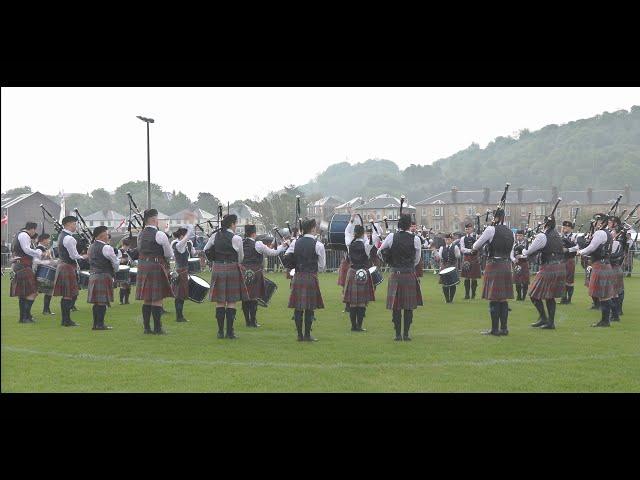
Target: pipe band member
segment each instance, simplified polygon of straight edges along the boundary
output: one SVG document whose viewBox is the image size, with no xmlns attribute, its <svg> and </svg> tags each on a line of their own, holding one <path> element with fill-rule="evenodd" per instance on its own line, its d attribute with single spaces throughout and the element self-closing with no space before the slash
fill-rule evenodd
<svg viewBox="0 0 640 480">
<path fill-rule="evenodd" d="M 523 301 L 526 299 L 530 278 L 530 270 L 528 258 L 522 255 L 522 253 L 526 247 L 525 236 L 525 230 L 521 229 L 516 231 L 516 239 L 513 247 L 511 251 L 510 257 L 514 267 L 513 274 L 513 283 L 515 284 L 517 295 L 516 301 Z"/>
<path fill-rule="evenodd" d="M 591 256 L 591 272 L 589 282 L 589 295 L 598 299 L 601 312 L 601 320 L 591 326 L 595 327 L 609 327 L 612 302 L 611 300 L 614 296 L 615 273 L 612 268 L 610 262 L 610 255 L 612 244 L 612 237 L 610 232 L 605 227 L 609 217 L 603 213 L 599 213 L 594 216 L 595 226 L 595 231 L 588 246 L 583 249 L 577 249 L 577 256 Z"/>
<path fill-rule="evenodd" d="M 370 256 L 372 250 L 380 239 L 375 227 L 371 233 L 371 238 L 365 237 L 365 228 L 361 225 L 355 225 L 350 221 L 345 230 L 345 243 L 348 248 L 350 263 L 346 278 L 346 282 L 343 294 L 343 300 L 349 313 L 351 322 L 351 331 L 360 332 L 367 331 L 363 327 L 363 323 L 366 312 L 366 308 L 369 301 L 375 301 L 375 291 L 369 268 L 371 267 Z M 364 271 L 365 277 L 361 278 L 356 274 L 360 270 Z"/>
<path fill-rule="evenodd" d="M 175 268 L 178 276 L 172 287 L 173 292 L 177 322 L 186 322 L 188 321 L 183 314 L 184 301 L 189 298 L 189 258 L 194 257 L 194 249 L 193 244 L 190 239 L 191 235 L 194 233 L 192 225 L 188 225 L 188 228 L 180 228 L 173 233 L 174 240 L 170 243 L 175 260 Z"/>
<path fill-rule="evenodd" d="M 472 223 L 467 223 L 465 226 L 465 234 L 460 243 L 460 250 L 463 255 L 463 267 L 461 270 L 461 275 L 464 279 L 465 295 L 464 299 L 475 299 L 478 280 L 482 276 L 481 272 L 480 255 L 473 251 L 473 245 L 478 238 L 474 232 L 474 227 Z"/>
<path fill-rule="evenodd" d="M 128 238 L 122 238 L 122 247 L 117 250 L 120 257 L 120 264 L 123 265 L 133 266 L 133 260 L 130 246 L 131 242 Z M 129 304 L 129 298 L 131 290 L 131 280 L 129 276 L 126 280 L 122 280 L 118 282 L 119 288 L 119 301 L 120 305 Z"/>
<path fill-rule="evenodd" d="M 445 245 L 440 247 L 435 254 L 435 259 L 440 262 L 440 270 L 451 267 L 457 267 L 458 261 L 461 257 L 460 249 L 458 244 L 454 243 L 453 233 L 449 233 L 445 235 Z M 442 290 L 446 303 L 452 303 L 456 292 L 456 285 L 446 286 L 443 285 Z M 442 284 L 443 280 L 442 276 L 439 276 L 439 283 Z"/>
<path fill-rule="evenodd" d="M 395 330 L 395 341 L 410 341 L 409 332 L 413 317 L 413 312 L 418 306 L 422 306 L 423 302 L 419 283 L 415 273 L 415 266 L 419 263 L 421 256 L 421 241 L 410 232 L 411 220 L 410 214 L 403 214 L 398 221 L 398 231 L 387 236 L 381 246 L 378 255 L 390 265 L 386 308 L 392 311 L 392 320 Z M 401 336 L 401 323 L 403 310 L 404 312 L 404 326 L 403 333 Z"/>
<path fill-rule="evenodd" d="M 484 273 L 482 298 L 488 300 L 491 319 L 491 329 L 482 332 L 482 334 L 495 336 L 508 335 L 508 300 L 513 298 L 512 276 L 510 262 L 510 254 L 514 241 L 514 236 L 511 230 L 501 223 L 504 219 L 505 214 L 504 209 L 498 208 L 494 213 L 494 221 L 496 225 L 487 226 L 483 233 L 473 245 L 472 249 L 477 253 L 488 242 L 488 254 Z"/>
<path fill-rule="evenodd" d="M 78 253 L 76 240 L 73 236 L 77 228 L 77 218 L 74 216 L 68 216 L 63 218 L 62 222 L 63 228 L 58 237 L 58 249 L 60 261 L 57 266 L 53 295 L 62 297 L 61 302 L 61 306 L 62 316 L 61 325 L 66 327 L 73 326 L 78 326 L 78 324 L 72 320 L 70 315 L 79 291 L 77 277 L 78 265 L 78 261 L 87 259 L 88 255 Z"/>
<path fill-rule="evenodd" d="M 38 236 L 38 243 L 36 248 L 42 252 L 42 257 L 33 259 L 34 272 L 36 272 L 39 264 L 53 265 L 51 243 L 51 235 L 44 233 Z M 43 315 L 54 315 L 55 313 L 51 311 L 50 307 L 53 291 L 53 284 L 49 284 L 42 282 L 37 282 L 38 288 L 38 292 L 44 294 L 44 298 Z"/>
<path fill-rule="evenodd" d="M 628 248 L 626 235 L 619 235 L 621 230 L 621 219 L 616 216 L 610 218 L 609 223 L 609 227 L 613 238 L 610 259 L 611 266 L 614 273 L 614 296 L 611 300 L 611 306 L 610 321 L 620 321 L 620 316 L 622 313 L 622 305 L 624 298 L 624 278 L 623 263 L 626 252 Z"/>
<path fill-rule="evenodd" d="M 563 240 L 557 232 L 555 218 L 551 215 L 545 223 L 545 230 L 537 235 L 528 249 L 523 250 L 522 255 L 529 258 L 536 253 L 540 253 L 539 269 L 531 285 L 529 295 L 539 314 L 538 321 L 530 326 L 543 329 L 555 329 L 555 319 L 556 303 L 555 298 L 560 298 L 564 295 L 566 282 L 566 264 L 564 253 Z M 543 300 L 546 304 L 547 312 L 545 313 Z"/>
<path fill-rule="evenodd" d="M 113 328 L 105 324 L 105 319 L 107 308 L 113 301 L 113 291 L 114 277 L 119 268 L 120 260 L 115 252 L 114 248 L 108 243 L 109 239 L 109 232 L 107 226 L 99 226 L 94 228 L 93 233 L 94 241 L 88 251 L 90 267 L 90 274 L 88 287 L 87 302 L 93 304 L 92 312 L 93 314 L 93 330 L 110 330 Z"/>
<path fill-rule="evenodd" d="M 294 265 L 295 273 L 292 281 L 288 307 L 294 309 L 294 319 L 298 337 L 298 341 L 318 341 L 311 334 L 315 310 L 325 308 L 319 286 L 318 273 L 325 270 L 326 258 L 324 245 L 315 238 L 316 223 L 315 219 L 305 219 L 302 223 L 302 230 L 303 236 L 294 240 L 288 248 L 285 254 L 287 265 Z M 304 313 L 304 335 L 302 329 L 303 315 Z"/>
<path fill-rule="evenodd" d="M 564 257 L 566 273 L 565 288 L 565 292 L 559 304 L 570 304 L 574 290 L 575 278 L 575 272 L 576 254 L 575 250 L 569 251 L 578 244 L 576 242 L 577 234 L 573 232 L 574 225 L 572 221 L 566 220 L 562 222 L 562 238 L 564 250 Z"/>
<path fill-rule="evenodd" d="M 215 253 L 212 267 L 210 301 L 216 302 L 216 318 L 218 326 L 218 338 L 234 339 L 239 337 L 234 334 L 234 322 L 236 314 L 236 302 L 250 300 L 240 265 L 244 258 L 243 239 L 235 233 L 237 218 L 235 214 L 228 214 L 222 218 L 220 230 L 210 237 L 205 247 L 205 251 L 213 248 Z M 226 319 L 226 337 L 224 331 L 225 317 Z"/>
<path fill-rule="evenodd" d="M 14 257 L 12 266 L 13 276 L 11 281 L 10 292 L 10 297 L 18 297 L 19 305 L 19 323 L 34 323 L 35 321 L 31 315 L 31 308 L 38 293 L 36 278 L 33 268 L 34 259 L 40 259 L 43 252 L 39 249 L 32 248 L 32 239 L 36 235 L 37 223 L 33 222 L 26 222 L 25 227 L 18 232 L 11 245 L 11 251 Z"/>
<path fill-rule="evenodd" d="M 260 240 L 256 241 L 257 232 L 256 225 L 250 224 L 245 225 L 245 237 L 243 241 L 243 258 L 242 265 L 244 269 L 253 272 L 253 277 L 247 286 L 247 290 L 249 299 L 242 301 L 242 308 L 245 319 L 246 326 L 252 328 L 257 328 L 261 326 L 257 321 L 258 299 L 263 298 L 266 294 L 266 289 L 263 271 L 265 256 L 275 257 L 286 251 L 288 245 L 283 243 L 277 247 L 277 249 L 270 248 Z"/>
<path fill-rule="evenodd" d="M 163 310 L 163 299 L 173 295 L 169 279 L 169 263 L 173 256 L 173 252 L 167 235 L 158 229 L 158 211 L 154 209 L 149 209 L 144 211 L 143 215 L 145 227 L 138 236 L 138 248 L 139 256 L 136 283 L 136 300 L 143 301 L 142 310 L 144 334 L 152 334 L 161 335 L 167 333 L 162 329 L 161 318 Z M 153 316 L 154 327 L 152 331 L 150 324 Z"/>
</svg>

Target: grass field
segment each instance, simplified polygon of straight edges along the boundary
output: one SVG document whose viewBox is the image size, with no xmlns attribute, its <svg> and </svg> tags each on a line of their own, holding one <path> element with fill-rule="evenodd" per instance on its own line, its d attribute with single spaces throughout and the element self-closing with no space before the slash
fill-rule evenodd
<svg viewBox="0 0 640 480">
<path fill-rule="evenodd" d="M 481 336 L 478 331 L 489 326 L 487 302 L 479 299 L 465 302 L 463 288 L 459 286 L 454 304 L 445 304 L 435 275 L 427 273 L 421 284 L 426 305 L 415 312 L 411 342 L 394 342 L 390 313 L 385 309 L 386 281 L 379 287 L 377 301 L 368 307 L 364 333 L 351 332 L 348 315 L 343 313 L 335 274 L 321 274 L 321 285 L 326 308 L 318 311 L 313 333 L 320 341 L 316 343 L 297 342 L 290 310 L 286 308 L 289 288 L 282 274 L 268 275 L 280 286 L 268 308 L 258 310 L 259 329 L 247 329 L 240 309 L 236 320 L 238 340 L 217 340 L 213 304 L 186 302 L 184 311 L 189 323 L 175 323 L 173 301 L 165 301 L 165 308 L 172 312 L 162 318 L 168 336 L 143 335 L 139 301 L 127 306 L 116 305 L 108 311 L 106 323 L 114 327 L 113 331 L 91 331 L 91 306 L 86 303 L 86 291 L 82 291 L 72 318 L 82 326 L 73 328 L 60 327 L 59 297 L 51 301 L 55 316 L 43 317 L 41 294 L 31 310 L 38 323 L 21 325 L 17 321 L 17 300 L 9 297 L 9 276 L 1 278 L 2 362 L 1 386 L 3 392 L 640 392 L 640 278 L 625 278 L 626 292 L 623 320 L 609 328 L 589 328 L 601 313 L 589 310 L 590 302 L 579 276 L 572 306 L 557 306 L 556 331 L 541 331 L 528 327 L 537 317 L 531 302 L 511 302 L 508 337 Z"/>
</svg>

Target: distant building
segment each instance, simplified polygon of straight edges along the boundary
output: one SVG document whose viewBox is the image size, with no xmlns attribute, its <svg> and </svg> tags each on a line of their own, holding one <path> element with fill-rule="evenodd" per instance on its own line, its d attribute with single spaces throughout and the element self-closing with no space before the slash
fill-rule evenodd
<svg viewBox="0 0 640 480">
<path fill-rule="evenodd" d="M 353 209 L 367 202 L 361 197 L 356 197 L 334 208 L 334 213 L 346 214 L 351 213 Z"/>
<path fill-rule="evenodd" d="M 266 234 L 266 227 L 261 215 L 244 203 L 240 202 L 237 202 L 229 207 L 229 213 L 234 214 L 238 217 L 237 226 L 237 234 L 244 235 L 244 226 L 248 224 L 255 224 L 257 233 L 258 235 L 262 235 Z"/>
<path fill-rule="evenodd" d="M 362 217 L 365 223 L 367 222 L 370 217 L 378 221 L 382 221 L 385 216 L 390 220 L 397 220 L 400 212 L 400 199 L 387 194 L 381 194 L 358 206 L 353 209 L 353 213 L 359 213 Z M 413 219 L 415 216 L 416 208 L 410 205 L 406 199 L 402 209 L 403 214 L 411 214 Z"/>
<path fill-rule="evenodd" d="M 198 208 L 188 208 L 173 214 L 169 218 L 169 227 L 172 231 L 189 224 L 193 225 L 204 222 L 207 220 L 216 221 L 218 216 Z M 207 225 L 201 225 L 206 232 L 212 229 Z"/>
<path fill-rule="evenodd" d="M 24 227 L 28 220 L 39 223 L 38 232 L 42 232 L 43 213 L 40 207 L 41 203 L 58 221 L 61 208 L 59 204 L 53 201 L 47 196 L 39 192 L 35 192 L 2 197 L 0 201 L 0 216 L 4 219 L 6 215 L 6 221 L 0 227 L 2 243 L 11 242 L 13 238 L 20 229 Z M 52 234 L 56 230 L 47 215 L 44 225 L 45 232 Z"/>
<path fill-rule="evenodd" d="M 318 223 L 325 221 L 329 221 L 334 213 L 336 207 L 343 204 L 344 200 L 335 196 L 327 196 L 308 204 L 306 216 L 309 218 L 315 218 Z"/>
<path fill-rule="evenodd" d="M 640 194 L 631 191 L 627 185 L 623 190 L 595 190 L 588 188 L 583 191 L 560 191 L 555 187 L 545 190 L 528 190 L 521 188 L 510 190 L 507 197 L 505 215 L 505 224 L 513 228 L 521 228 L 526 227 L 529 212 L 531 212 L 531 227 L 535 225 L 551 212 L 558 197 L 562 198 L 555 215 L 559 225 L 562 220 L 573 219 L 578 207 L 580 218 L 590 218 L 594 213 L 607 212 L 619 195 L 623 195 L 617 212 L 625 210 L 630 211 L 640 200 Z M 462 231 L 466 222 L 476 223 L 476 213 L 481 214 L 481 223 L 484 224 L 486 210 L 495 210 L 504 190 L 491 190 L 487 188 L 480 190 L 459 190 L 453 186 L 450 191 L 437 194 L 416 203 L 418 223 L 436 231 L 451 232 Z"/>
<path fill-rule="evenodd" d="M 121 214 L 112 210 L 101 210 L 83 217 L 88 226 L 92 228 L 103 225 L 113 229 L 126 230 L 128 226 L 125 217 Z"/>
</svg>

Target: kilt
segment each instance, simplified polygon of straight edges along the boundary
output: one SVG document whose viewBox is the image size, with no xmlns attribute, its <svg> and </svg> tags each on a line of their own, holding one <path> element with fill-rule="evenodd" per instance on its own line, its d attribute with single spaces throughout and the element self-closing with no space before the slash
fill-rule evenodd
<svg viewBox="0 0 640 480">
<path fill-rule="evenodd" d="M 339 269 L 338 276 L 338 285 L 339 285 L 343 287 L 345 286 L 346 282 L 347 273 L 350 267 L 350 263 L 347 259 L 346 256 L 341 262 Z"/>
<path fill-rule="evenodd" d="M 356 273 L 356 269 L 349 268 L 346 281 L 343 298 L 343 302 L 349 305 L 356 306 L 366 306 L 369 301 L 375 301 L 375 294 L 372 279 L 370 274 L 367 270 L 367 280 L 364 282 L 358 282 L 355 277 Z"/>
<path fill-rule="evenodd" d="M 440 271 L 441 271 L 446 268 L 453 267 L 457 267 L 457 262 L 453 263 L 441 263 L 440 267 Z M 443 279 L 442 275 L 438 275 L 439 279 L 439 284 L 442 284 L 443 280 Z"/>
<path fill-rule="evenodd" d="M 77 276 L 77 270 L 75 265 L 65 263 L 61 261 L 57 266 L 54 284 L 53 296 L 60 296 L 70 298 L 77 296 L 79 292 Z"/>
<path fill-rule="evenodd" d="M 512 280 L 511 263 L 509 259 L 498 261 L 488 259 L 486 265 L 484 273 L 482 298 L 491 301 L 504 301 L 514 298 Z"/>
<path fill-rule="evenodd" d="M 240 264 L 236 263 L 212 263 L 211 287 L 209 297 L 210 301 L 222 303 L 226 302 L 247 301 L 249 297 L 247 289 L 241 269 Z"/>
<path fill-rule="evenodd" d="M 414 271 L 404 273 L 391 271 L 389 275 L 386 308 L 392 310 L 408 309 L 413 310 L 424 304 L 423 303 L 420 286 Z"/>
<path fill-rule="evenodd" d="M 537 300 L 544 300 L 563 297 L 565 291 L 566 269 L 564 261 L 553 263 L 541 264 L 539 269 L 531 285 L 529 292 L 530 298 Z"/>
<path fill-rule="evenodd" d="M 10 293 L 10 297 L 26 297 L 34 294 L 38 292 L 38 287 L 35 274 L 31 266 L 24 265 L 18 262 L 15 262 L 12 267 L 15 277 L 11 280 Z"/>
<path fill-rule="evenodd" d="M 583 267 L 585 270 L 585 276 L 584 285 L 585 287 L 589 287 L 589 277 L 586 273 L 586 268 L 591 265 L 591 261 L 585 257 L 581 257 L 581 263 Z"/>
<path fill-rule="evenodd" d="M 113 276 L 108 273 L 92 273 L 89 278 L 87 301 L 89 303 L 103 303 L 110 304 L 113 300 Z"/>
<path fill-rule="evenodd" d="M 174 298 L 183 300 L 189 298 L 189 277 L 188 268 L 177 268 L 176 271 L 178 274 L 178 278 L 176 282 L 172 284 L 172 290 Z"/>
<path fill-rule="evenodd" d="M 242 266 L 245 267 L 243 268 L 252 270 L 255 274 L 254 281 L 249 285 L 247 285 L 247 289 L 248 295 L 250 300 L 256 300 L 260 298 L 264 298 L 265 294 L 266 294 L 264 277 L 262 265 L 253 265 L 247 264 Z"/>
<path fill-rule="evenodd" d="M 424 275 L 424 263 L 422 257 L 422 255 L 419 262 L 415 267 L 415 271 L 416 277 L 423 277 Z"/>
<path fill-rule="evenodd" d="M 312 310 L 325 308 L 320 290 L 317 273 L 309 272 L 302 272 L 296 271 L 291 284 L 291 291 L 289 299 L 288 308 L 293 308 L 297 310 Z"/>
<path fill-rule="evenodd" d="M 164 264 L 148 260 L 139 260 L 136 281 L 136 300 L 142 300 L 146 302 L 154 302 L 159 301 L 167 297 L 173 297 L 173 295 L 166 268 Z"/>
<path fill-rule="evenodd" d="M 589 296 L 603 300 L 607 300 L 615 296 L 614 288 L 615 278 L 615 273 L 610 264 L 597 261 L 592 261 L 592 269 L 589 284 Z"/>
<path fill-rule="evenodd" d="M 615 275 L 614 278 L 614 296 L 618 295 L 624 291 L 624 272 L 621 264 L 618 266 L 612 266 L 612 269 Z"/>
<path fill-rule="evenodd" d="M 570 286 L 574 284 L 575 280 L 575 266 L 576 262 L 575 257 L 572 257 L 565 260 L 566 272 L 566 281 L 565 279 L 566 285 Z"/>
<path fill-rule="evenodd" d="M 518 259 L 517 263 L 521 268 L 520 273 L 513 272 L 513 284 L 528 284 L 530 281 L 530 272 L 529 263 L 527 259 Z"/>
<path fill-rule="evenodd" d="M 468 261 L 472 267 L 466 272 L 461 268 L 461 277 L 465 278 L 476 279 L 481 278 L 481 268 L 480 264 L 479 255 L 463 254 L 463 263 Z"/>
</svg>

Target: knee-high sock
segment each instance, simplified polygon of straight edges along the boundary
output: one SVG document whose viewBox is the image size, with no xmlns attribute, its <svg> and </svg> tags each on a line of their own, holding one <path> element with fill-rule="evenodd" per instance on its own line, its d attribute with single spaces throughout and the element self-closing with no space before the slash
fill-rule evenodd
<svg viewBox="0 0 640 480">
<path fill-rule="evenodd" d="M 309 337 L 312 329 L 312 324 L 314 317 L 314 311 L 309 309 L 308 309 L 304 311 L 304 320 L 305 332 L 305 336 Z"/>
<path fill-rule="evenodd" d="M 522 286 L 522 298 L 523 300 L 526 299 L 527 292 L 529 284 L 527 283 L 523 283 Z"/>
<path fill-rule="evenodd" d="M 102 327 L 106 326 L 105 325 L 105 320 L 107 309 L 107 305 L 100 305 L 99 314 L 99 325 Z"/>
<path fill-rule="evenodd" d="M 301 310 L 294 310 L 294 317 L 297 333 L 299 337 L 303 336 L 302 324 L 303 326 L 303 311 Z"/>
<path fill-rule="evenodd" d="M 393 310 L 392 317 L 392 321 L 394 325 L 396 336 L 400 336 L 401 334 L 401 319 L 402 311 L 400 310 Z"/>
<path fill-rule="evenodd" d="M 609 323 L 609 319 L 611 310 L 611 303 L 610 299 L 605 301 L 600 301 L 600 310 L 601 308 L 602 316 L 601 321 L 604 323 Z"/>
<path fill-rule="evenodd" d="M 176 318 L 177 320 L 183 318 L 183 309 L 184 301 L 185 300 L 176 298 L 174 301 L 175 308 L 176 312 Z"/>
<path fill-rule="evenodd" d="M 154 328 L 154 332 L 160 332 L 162 328 L 161 319 L 163 308 L 162 306 L 152 306 L 151 311 L 151 312 L 153 318 Z"/>
<path fill-rule="evenodd" d="M 410 327 L 412 323 L 413 314 L 413 310 L 408 309 L 404 309 L 404 325 L 403 334 L 404 336 L 408 336 Z"/>
<path fill-rule="evenodd" d="M 71 308 L 74 308 L 76 303 L 76 301 L 78 297 L 78 295 L 77 295 L 73 297 L 72 296 L 71 303 Z"/>
<path fill-rule="evenodd" d="M 571 301 L 573 294 L 574 290 L 574 286 L 568 286 L 567 289 L 567 298 L 569 302 Z"/>
<path fill-rule="evenodd" d="M 129 298 L 131 290 L 132 289 L 128 288 L 126 289 L 125 290 L 125 295 L 124 293 L 125 299 L 125 303 L 128 304 L 129 302 Z"/>
<path fill-rule="evenodd" d="M 366 310 L 366 307 L 358 307 L 357 312 L 357 326 L 360 330 L 362 328 Z"/>
<path fill-rule="evenodd" d="M 536 308 L 539 314 L 540 318 L 546 321 L 548 319 L 544 309 L 544 306 L 542 300 L 536 299 L 531 299 L 532 302 Z"/>
<path fill-rule="evenodd" d="M 550 299 L 546 299 L 545 303 L 546 303 L 548 314 L 548 323 L 553 324 L 554 324 L 556 306 L 556 302 L 554 298 Z"/>
<path fill-rule="evenodd" d="M 226 308 L 224 307 L 217 307 L 216 310 L 216 317 L 218 328 L 218 332 L 220 333 L 224 333 L 224 325 L 226 313 Z"/>
<path fill-rule="evenodd" d="M 618 314 L 621 315 L 623 314 L 622 309 L 624 298 L 624 289 L 619 295 Z"/>
<path fill-rule="evenodd" d="M 600 304 L 600 300 L 598 298 L 594 297 L 592 297 L 593 301 L 593 303 L 597 308 Z"/>
<path fill-rule="evenodd" d="M 496 333 L 499 329 L 499 324 L 501 309 L 500 302 L 494 301 L 490 301 L 489 306 L 491 321 L 491 330 Z"/>
<path fill-rule="evenodd" d="M 500 302 L 500 314 L 499 316 L 500 330 L 507 330 L 508 321 L 509 309 L 508 302 L 506 301 L 504 302 Z"/>
<path fill-rule="evenodd" d="M 251 324 L 251 316 L 250 305 L 250 301 L 242 301 L 242 309 L 245 320 L 246 326 L 250 326 Z"/>
<path fill-rule="evenodd" d="M 250 313 L 250 317 L 252 325 L 257 326 L 257 316 L 258 304 L 257 300 L 251 300 L 250 303 L 249 309 Z"/>
<path fill-rule="evenodd" d="M 44 304 L 43 311 L 46 312 L 50 312 L 50 304 L 52 297 L 51 295 L 44 294 Z"/>
<path fill-rule="evenodd" d="M 471 280 L 469 279 L 465 279 L 464 283 L 465 291 L 465 297 L 469 297 L 471 282 Z"/>
<path fill-rule="evenodd" d="M 449 291 L 448 287 L 444 286 L 442 288 L 443 294 L 447 303 L 449 303 Z"/>
<path fill-rule="evenodd" d="M 92 308 L 93 326 L 93 328 L 96 328 L 99 324 L 99 315 L 98 310 L 99 312 L 99 305 L 95 304 L 94 304 Z"/>
<path fill-rule="evenodd" d="M 26 319 L 31 318 L 31 308 L 34 302 L 34 300 L 30 300 L 26 298 L 24 300 L 24 314 Z"/>
<path fill-rule="evenodd" d="M 618 315 L 619 305 L 619 297 L 615 297 L 610 300 L 611 304 L 610 313 L 610 318 L 613 319 L 619 319 L 619 313 Z"/>
<path fill-rule="evenodd" d="M 478 283 L 476 279 L 472 279 L 471 285 L 472 293 L 472 297 L 475 297 L 476 293 L 476 291 Z"/>
<path fill-rule="evenodd" d="M 67 299 L 63 298 L 61 300 L 61 324 L 64 325 L 68 324 L 71 320 L 70 315 L 71 303 L 71 299 Z"/>
<path fill-rule="evenodd" d="M 455 296 L 456 290 L 456 285 L 452 285 L 454 286 L 449 287 L 449 294 L 450 302 L 453 302 Z"/>
<path fill-rule="evenodd" d="M 520 283 L 516 283 L 515 288 L 516 288 L 517 296 L 517 300 L 521 300 L 522 298 L 522 286 Z"/>
<path fill-rule="evenodd" d="M 357 308 L 352 306 L 350 306 L 349 314 L 352 327 L 352 330 L 355 330 L 357 327 Z"/>
<path fill-rule="evenodd" d="M 24 313 L 24 297 L 19 297 L 19 320 L 21 321 L 25 318 Z"/>
<path fill-rule="evenodd" d="M 119 299 L 120 303 L 124 303 L 124 296 L 125 290 L 121 287 L 119 290 Z"/>
<path fill-rule="evenodd" d="M 234 333 L 234 329 L 233 327 L 236 314 L 236 309 L 234 308 L 226 308 L 227 331 L 227 335 L 230 335 Z"/>
<path fill-rule="evenodd" d="M 150 322 L 152 309 L 152 305 L 144 304 L 143 303 L 142 309 L 143 321 L 144 329 L 146 330 L 150 330 Z"/>
</svg>

